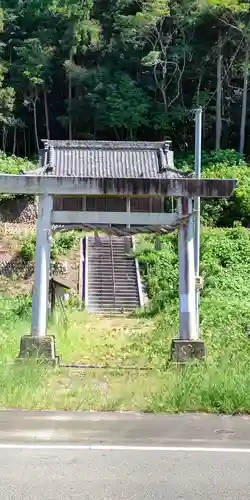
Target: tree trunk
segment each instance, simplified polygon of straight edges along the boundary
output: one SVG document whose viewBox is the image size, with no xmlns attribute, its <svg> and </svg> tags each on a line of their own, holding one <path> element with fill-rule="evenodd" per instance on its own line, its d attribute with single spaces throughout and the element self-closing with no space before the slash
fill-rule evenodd
<svg viewBox="0 0 250 500">
<path fill-rule="evenodd" d="M 247 110 L 247 99 L 248 87 L 249 65 L 249 47 L 247 44 L 245 58 L 244 70 L 244 74 L 243 81 L 244 79 L 243 88 L 243 95 L 242 104 L 241 117 L 240 138 L 239 153 L 242 154 L 244 153 L 245 139 L 246 114 Z"/>
<path fill-rule="evenodd" d="M 68 83 L 68 132 L 69 140 L 72 140 L 72 120 L 71 116 L 72 102 L 72 86 L 71 79 L 71 75 L 69 72 Z"/>
<path fill-rule="evenodd" d="M 24 143 L 23 141 L 24 147 L 24 157 L 27 158 L 27 147 L 26 132 L 26 124 L 24 123 L 23 131 L 23 135 Z"/>
<path fill-rule="evenodd" d="M 203 111 L 203 115 L 202 119 L 203 117 L 202 129 L 203 133 L 202 134 L 202 150 L 205 149 L 206 132 L 206 108 L 204 107 Z"/>
<path fill-rule="evenodd" d="M 12 154 L 15 155 L 16 153 L 16 146 L 17 140 L 16 142 L 17 134 L 17 129 L 16 125 L 14 125 L 13 138 L 13 145 Z"/>
<path fill-rule="evenodd" d="M 46 137 L 49 141 L 50 139 L 50 130 L 49 117 L 49 113 L 47 97 L 47 90 L 45 86 L 43 90 L 44 96 L 44 110 L 45 114 L 46 130 Z"/>
<path fill-rule="evenodd" d="M 8 131 L 6 126 L 4 125 L 3 124 L 2 135 L 2 150 L 5 154 L 6 150 L 6 146 L 7 136 Z"/>
<path fill-rule="evenodd" d="M 222 42 L 220 29 L 218 33 L 217 52 L 217 87 L 216 94 L 217 92 L 216 107 L 216 139 L 215 150 L 219 150 L 221 146 L 222 121 Z"/>
<path fill-rule="evenodd" d="M 68 79 L 68 130 L 69 140 L 72 140 L 72 81 L 71 70 L 71 66 L 73 62 L 73 58 L 74 48 L 72 48 L 70 52 L 70 65 Z"/>
<path fill-rule="evenodd" d="M 33 100 L 32 104 L 33 106 L 33 112 L 34 128 L 35 136 L 36 148 L 38 154 L 39 152 L 39 141 L 37 125 L 37 110 L 36 105 L 37 99 L 36 96 Z"/>
</svg>

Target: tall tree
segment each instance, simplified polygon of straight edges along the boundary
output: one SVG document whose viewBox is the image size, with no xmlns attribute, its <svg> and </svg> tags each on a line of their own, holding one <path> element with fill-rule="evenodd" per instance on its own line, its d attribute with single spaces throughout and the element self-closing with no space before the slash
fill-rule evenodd
<svg viewBox="0 0 250 500">
<path fill-rule="evenodd" d="M 38 151 L 41 137 L 66 138 L 106 138 L 163 139 L 168 137 L 174 140 L 174 147 L 182 150 L 193 147 L 193 108 L 200 105 L 204 108 L 204 148 L 236 147 L 248 153 L 250 149 L 244 138 L 250 126 L 250 103 L 248 99 L 249 43 L 248 27 L 249 21 L 249 2 L 243 3 L 239 0 L 139 0 L 68 0 L 65 4 L 64 0 L 2 0 L 1 4 L 4 11 L 4 30 L 0 33 L 1 53 L 0 82 L 0 127 L 3 147 L 9 150 L 31 155 Z"/>
<path fill-rule="evenodd" d="M 65 28 L 64 32 L 60 41 L 62 48 L 68 55 L 67 59 L 64 61 L 64 65 L 68 80 L 68 94 L 67 98 L 68 110 L 68 115 L 67 119 L 68 123 L 68 137 L 70 141 L 73 136 L 73 131 L 72 100 L 73 96 L 72 79 L 72 71 L 75 63 L 78 57 L 78 52 L 84 53 L 89 46 L 96 44 L 99 38 L 99 25 L 97 21 L 92 18 L 93 0 L 70 0 L 65 3 L 63 0 L 55 0 L 52 8 L 52 12 L 60 15 Z"/>
<path fill-rule="evenodd" d="M 14 111 L 15 93 L 13 88 L 5 85 L 4 79 L 6 74 L 8 70 L 8 63 L 1 58 L 0 61 L 0 123 L 2 135 L 2 148 L 5 152 L 7 135 L 9 127 L 14 126 L 15 124 L 15 120 L 13 112 Z M 0 9 L 0 32 L 3 32 L 4 28 L 5 12 L 1 7 Z M 3 53 L 4 47 L 3 43 L 0 47 L 0 54 Z"/>
<path fill-rule="evenodd" d="M 36 148 L 39 152 L 39 138 L 37 122 L 37 103 L 41 92 L 43 96 L 45 119 L 46 131 L 46 135 L 49 140 L 50 136 L 49 113 L 47 98 L 47 93 L 49 85 L 49 71 L 53 52 L 53 48 L 51 47 L 42 46 L 38 38 L 28 38 L 15 47 L 18 58 L 18 63 L 12 65 L 12 70 L 20 80 L 20 85 L 23 89 L 24 99 L 24 105 L 31 109 L 33 114 L 35 138 L 36 140 Z"/>
<path fill-rule="evenodd" d="M 242 13 L 248 13 L 250 4 L 241 0 L 208 0 L 210 8 L 214 9 L 220 24 L 237 31 L 241 33 L 245 43 L 245 58 L 243 74 L 243 92 L 241 116 L 240 135 L 240 139 L 239 150 L 242 155 L 244 151 L 247 104 L 248 76 L 249 68 L 250 32 L 248 22 L 246 23 L 242 22 Z M 222 120 L 221 119 L 222 91 L 222 50 L 223 44 L 221 34 L 221 30 L 219 27 L 218 36 L 218 46 L 217 69 L 217 95 L 216 118 L 216 150 L 220 149 L 221 141 Z"/>
</svg>

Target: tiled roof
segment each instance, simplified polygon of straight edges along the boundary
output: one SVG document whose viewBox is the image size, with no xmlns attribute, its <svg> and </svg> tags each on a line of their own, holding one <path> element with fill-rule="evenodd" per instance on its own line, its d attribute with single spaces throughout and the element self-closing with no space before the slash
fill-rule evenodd
<svg viewBox="0 0 250 500">
<path fill-rule="evenodd" d="M 38 175 L 73 176 L 99 178 L 101 177 L 112 178 L 136 178 L 140 177 L 149 178 L 172 178 L 185 177 L 188 175 L 174 169 L 173 153 L 170 149 L 171 142 L 124 142 L 102 141 L 44 141 L 44 150 L 41 151 L 40 158 L 40 166 L 46 169 L 36 171 Z"/>
</svg>

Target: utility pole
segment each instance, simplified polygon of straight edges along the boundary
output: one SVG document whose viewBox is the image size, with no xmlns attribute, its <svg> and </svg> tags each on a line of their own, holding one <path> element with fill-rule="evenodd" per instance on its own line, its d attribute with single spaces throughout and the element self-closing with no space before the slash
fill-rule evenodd
<svg viewBox="0 0 250 500">
<path fill-rule="evenodd" d="M 179 338 L 172 341 L 172 361 L 185 362 L 192 359 L 204 359 L 205 355 L 205 346 L 204 341 L 199 338 L 199 330 L 197 329 L 196 314 L 196 293 L 195 295 L 196 285 L 195 281 L 194 236 L 193 209 L 193 198 L 181 197 L 178 201 L 178 210 L 180 215 L 185 217 L 186 221 L 181 226 L 179 230 L 178 241 L 179 267 Z"/>
<path fill-rule="evenodd" d="M 185 224 L 180 227 L 178 237 L 179 274 L 179 339 L 182 341 L 187 341 L 194 342 L 198 340 L 198 334 L 196 326 L 195 290 L 194 248 L 194 234 L 192 198 L 180 198 L 178 202 L 179 215 L 188 217 L 188 218 Z"/>
<path fill-rule="evenodd" d="M 202 133 L 202 108 L 198 108 L 196 111 L 195 120 L 195 177 L 200 179 L 201 175 L 201 155 Z M 195 276 L 197 278 L 199 277 L 200 269 L 200 197 L 196 197 L 194 200 L 195 217 L 194 218 L 195 222 L 194 241 L 194 254 Z M 197 338 L 201 337 L 200 336 L 200 330 L 199 326 L 200 322 L 200 292 L 196 283 L 195 298 L 196 318 Z"/>
</svg>

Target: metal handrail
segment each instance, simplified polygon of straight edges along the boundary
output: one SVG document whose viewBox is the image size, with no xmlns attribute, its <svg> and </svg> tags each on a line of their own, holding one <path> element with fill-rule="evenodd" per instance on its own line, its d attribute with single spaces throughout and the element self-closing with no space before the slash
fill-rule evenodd
<svg viewBox="0 0 250 500">
<path fill-rule="evenodd" d="M 112 235 L 110 235 L 110 248 L 111 262 L 112 270 L 113 288 L 113 297 L 114 309 L 115 311 L 116 301 L 116 286 L 115 279 L 114 262 L 114 257 L 113 246 Z"/>
<path fill-rule="evenodd" d="M 83 255 L 83 243 L 84 239 L 81 240 L 81 251 L 80 268 L 81 282 L 80 280 L 81 292 L 82 299 L 84 295 L 84 306 L 87 311 L 88 309 L 88 302 L 89 288 L 88 284 L 89 278 L 89 268 L 88 253 L 89 247 L 88 249 L 89 243 L 89 238 L 87 235 L 85 238 L 84 256 Z M 83 267 L 84 269 L 84 289 L 83 291 L 82 283 L 83 277 L 82 275 L 83 271 Z M 84 262 L 83 263 L 83 258 L 84 258 Z"/>
</svg>

